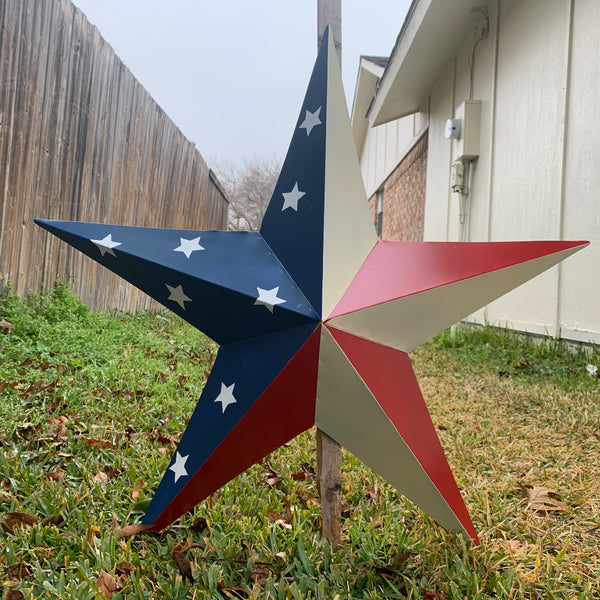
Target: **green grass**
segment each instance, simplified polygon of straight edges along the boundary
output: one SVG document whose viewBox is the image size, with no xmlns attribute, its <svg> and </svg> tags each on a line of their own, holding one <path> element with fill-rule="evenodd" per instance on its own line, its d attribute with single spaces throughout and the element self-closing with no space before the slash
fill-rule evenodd
<svg viewBox="0 0 600 600">
<path fill-rule="evenodd" d="M 575 352 L 550 339 L 535 344 L 514 334 L 491 328 L 445 332 L 411 357 L 433 419 L 482 541 L 480 548 L 444 531 L 350 454 L 343 453 L 343 547 L 333 551 L 322 539 L 315 481 L 309 470 L 315 461 L 313 432 L 306 432 L 234 480 L 162 533 L 119 539 L 119 530 L 140 520 L 199 395 L 218 348 L 190 326 L 170 314 L 93 314 L 60 283 L 52 291 L 20 300 L 7 289 L 0 299 L 0 316 L 15 327 L 0 329 L 0 520 L 2 540 L 0 566 L 6 598 L 102 598 L 97 586 L 103 571 L 119 586 L 111 598 L 410 598 L 430 600 L 473 598 L 595 598 L 600 588 L 600 383 L 585 370 L 588 363 L 600 366 L 600 354 Z M 524 485 L 544 486 L 559 494 L 567 509 L 536 514 L 528 506 Z M 174 559 L 174 548 L 188 558 L 194 583 L 183 577 Z M 272 487 L 266 480 L 275 471 L 282 480 Z"/>
</svg>

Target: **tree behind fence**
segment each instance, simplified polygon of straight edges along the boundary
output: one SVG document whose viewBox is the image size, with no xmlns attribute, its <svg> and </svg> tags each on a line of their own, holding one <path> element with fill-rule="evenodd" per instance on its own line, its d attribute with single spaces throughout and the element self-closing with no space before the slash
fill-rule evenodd
<svg viewBox="0 0 600 600">
<path fill-rule="evenodd" d="M 119 309 L 129 311 L 153 307 L 152 301 L 127 283 L 33 224 L 33 218 L 63 219 L 129 225 L 200 229 L 225 229 L 227 221 L 227 203 L 219 183 L 195 147 L 189 142 L 128 70 L 80 10 L 68 0 L 0 0 L 0 276 L 11 281 L 20 294 L 51 286 L 56 278 L 72 277 L 74 290 L 92 307 L 99 310 Z"/>
</svg>

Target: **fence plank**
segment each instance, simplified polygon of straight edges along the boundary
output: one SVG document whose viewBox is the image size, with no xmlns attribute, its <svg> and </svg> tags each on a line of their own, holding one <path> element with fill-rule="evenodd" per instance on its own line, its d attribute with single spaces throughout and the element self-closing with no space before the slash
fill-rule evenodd
<svg viewBox="0 0 600 600">
<path fill-rule="evenodd" d="M 193 143 L 189 142 L 145 90 L 84 15 L 68 0 L 1 0 L 0 5 L 0 277 L 10 280 L 20 294 L 51 286 L 56 278 L 73 278 L 73 289 L 94 309 L 131 311 L 154 308 L 155 304 L 141 292 L 33 224 L 33 218 L 65 219 L 130 225 L 196 229 L 225 229 L 227 204 L 220 187 Z"/>
</svg>

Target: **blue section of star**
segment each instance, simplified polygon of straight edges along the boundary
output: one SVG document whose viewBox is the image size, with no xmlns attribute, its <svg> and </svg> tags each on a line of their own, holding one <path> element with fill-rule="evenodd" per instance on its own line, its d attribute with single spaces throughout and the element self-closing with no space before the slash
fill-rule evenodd
<svg viewBox="0 0 600 600">
<path fill-rule="evenodd" d="M 284 164 L 270 203 L 262 222 L 260 232 L 320 316 L 322 309 L 324 207 L 327 99 L 327 36 L 320 49 Z M 312 127 L 309 135 L 306 127 L 300 127 L 306 118 L 307 111 L 314 113 L 318 111 L 321 123 Z M 291 194 L 295 189 L 305 194 L 297 200 L 297 211 L 286 202 L 284 195 Z"/>
<path fill-rule="evenodd" d="M 121 276 L 205 333 L 220 345 L 318 322 L 318 315 L 261 236 L 255 232 L 192 231 L 131 227 L 85 223 L 37 220 L 39 224 Z M 259 289 L 266 290 L 277 288 L 277 298 L 285 301 L 274 305 L 272 311 L 256 302 L 261 295 Z M 184 253 L 175 250 L 180 246 L 180 238 L 193 239 L 199 236 L 203 250 L 192 253 L 188 259 Z M 103 254 L 93 240 L 103 239 L 109 233 L 119 245 L 114 247 L 113 254 L 107 252 Z"/>
<path fill-rule="evenodd" d="M 151 525 L 156 519 L 236 425 L 314 331 L 317 325 L 307 325 L 297 328 L 249 340 L 221 346 L 211 373 L 177 450 L 181 456 L 189 456 L 185 466 L 189 476 L 180 477 L 176 483 L 173 472 L 168 469 L 155 494 L 143 522 Z M 215 401 L 219 396 L 224 386 L 232 386 L 235 403 L 229 404 L 223 412 L 221 403 Z M 284 406 L 287 400 L 283 396 L 281 401 Z M 176 461 L 173 457 L 170 466 Z"/>
</svg>

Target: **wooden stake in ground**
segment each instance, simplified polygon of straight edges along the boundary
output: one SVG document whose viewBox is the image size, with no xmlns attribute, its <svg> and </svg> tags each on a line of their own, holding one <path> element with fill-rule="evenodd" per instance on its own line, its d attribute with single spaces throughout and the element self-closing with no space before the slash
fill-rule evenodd
<svg viewBox="0 0 600 600">
<path fill-rule="evenodd" d="M 341 537 L 341 459 L 342 449 L 338 443 L 317 427 L 317 479 L 319 495 L 321 500 L 322 530 L 323 535 L 334 547 L 340 545 Z M 317 49 L 319 48 L 326 27 L 330 25 L 334 40 L 337 57 L 341 67 L 341 0 L 318 0 L 318 29 Z"/>
<path fill-rule="evenodd" d="M 323 536 L 334 546 L 339 546 L 341 541 L 341 446 L 324 432 L 317 427 L 317 482 L 319 494 L 321 501 L 322 529 Z"/>
</svg>

